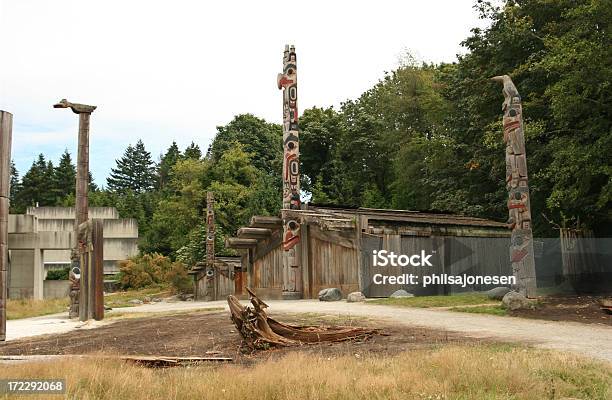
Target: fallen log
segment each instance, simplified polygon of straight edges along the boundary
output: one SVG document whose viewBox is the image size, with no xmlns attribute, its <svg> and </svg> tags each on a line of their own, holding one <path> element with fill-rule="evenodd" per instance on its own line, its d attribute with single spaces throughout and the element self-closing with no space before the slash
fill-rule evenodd
<svg viewBox="0 0 612 400">
<path fill-rule="evenodd" d="M 232 320 L 248 347 L 252 349 L 265 349 L 271 346 L 296 346 L 306 344 L 326 342 L 339 342 L 351 340 L 366 340 L 372 336 L 382 334 L 381 330 L 372 328 L 341 326 L 300 326 L 283 323 L 269 317 L 265 311 L 268 305 L 258 298 L 251 289 L 247 288 L 253 308 L 242 305 L 237 298 L 232 295 L 228 296 L 228 303 Z"/>
</svg>

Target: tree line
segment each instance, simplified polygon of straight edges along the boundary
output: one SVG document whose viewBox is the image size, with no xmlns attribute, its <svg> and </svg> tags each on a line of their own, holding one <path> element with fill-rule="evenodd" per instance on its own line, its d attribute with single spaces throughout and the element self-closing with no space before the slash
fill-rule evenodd
<svg viewBox="0 0 612 400">
<path fill-rule="evenodd" d="M 347 100 L 339 108 L 315 107 L 305 110 L 300 118 L 300 134 L 302 187 L 311 197 L 311 203 L 446 212 L 503 220 L 507 218 L 505 179 L 505 147 L 502 134 L 501 87 L 488 79 L 495 75 L 510 74 L 522 96 L 533 223 L 536 236 L 559 236 L 547 219 L 569 227 L 579 223 L 603 237 L 612 234 L 610 153 L 612 149 L 611 114 L 612 62 L 610 28 L 612 9 L 600 0 L 519 0 L 496 5 L 482 0 L 474 5 L 482 17 L 492 21 L 487 29 L 474 29 L 462 43 L 468 51 L 454 63 L 428 64 L 406 57 L 405 62 L 356 99 Z M 139 220 L 142 252 L 158 252 L 191 264 L 202 259 L 204 252 L 206 190 L 215 192 L 219 252 L 224 253 L 222 238 L 233 234 L 254 215 L 277 215 L 281 206 L 282 127 L 247 113 L 218 128 L 214 139 L 204 154 L 196 143 L 181 150 L 174 142 L 155 163 L 142 140 L 127 148 L 101 189 L 92 184 L 91 206 L 116 206 L 122 217 Z M 21 180 L 13 171 L 12 212 L 36 203 L 43 205 L 72 205 L 74 201 L 74 167 L 66 151 L 56 167 L 41 154 Z"/>
</svg>

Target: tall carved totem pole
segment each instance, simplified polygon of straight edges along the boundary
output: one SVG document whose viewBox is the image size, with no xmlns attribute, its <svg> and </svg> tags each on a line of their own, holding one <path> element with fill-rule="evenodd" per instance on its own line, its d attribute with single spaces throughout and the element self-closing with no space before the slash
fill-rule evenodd
<svg viewBox="0 0 612 400">
<path fill-rule="evenodd" d="M 78 305 L 82 305 L 87 304 L 88 293 L 85 284 L 88 271 L 80 270 L 80 274 L 74 275 L 75 267 L 79 266 L 80 262 L 78 237 L 79 227 L 81 224 L 88 221 L 88 197 L 89 175 L 89 139 L 90 119 L 91 113 L 97 108 L 94 106 L 69 102 L 65 99 L 63 99 L 52 107 L 57 108 L 70 108 L 74 113 L 79 115 L 78 140 L 77 162 L 75 216 L 75 241 L 72 253 L 72 264 L 70 278 L 72 285 L 70 295 L 71 300 L 69 314 L 70 318 L 79 316 L 82 321 L 87 320 L 90 311 Z M 102 287 L 97 290 L 101 291 Z"/>
<path fill-rule="evenodd" d="M 216 299 L 215 286 L 215 271 L 214 267 L 215 261 L 215 231 L 214 206 L 214 193 L 208 190 L 207 195 L 206 226 L 207 224 L 206 247 L 206 278 L 206 293 L 205 298 L 208 302 Z"/>
<path fill-rule="evenodd" d="M 508 75 L 492 77 L 491 79 L 503 84 L 503 94 L 505 98 L 502 108 L 504 114 L 503 119 L 504 141 L 506 145 L 506 185 L 508 192 L 508 204 L 509 215 L 508 224 L 512 231 L 510 249 L 510 256 L 513 273 L 517 280 L 515 289 L 529 298 L 536 298 L 536 279 L 531 218 L 524 131 L 523 126 L 521 98 L 514 84 Z"/>
<path fill-rule="evenodd" d="M 292 209 L 299 210 L 301 205 L 300 194 L 298 114 L 297 101 L 297 76 L 296 55 L 294 46 L 286 45 L 283 58 L 283 72 L 279 74 L 277 78 L 278 88 L 283 90 L 283 148 L 284 152 L 283 165 L 283 207 L 282 216 L 284 229 L 282 243 L 284 251 L 283 256 L 283 283 L 282 294 L 284 299 L 298 299 L 302 297 L 302 281 L 299 254 L 296 247 L 300 241 L 300 225 L 298 221 L 287 214 L 284 210 Z"/>
</svg>

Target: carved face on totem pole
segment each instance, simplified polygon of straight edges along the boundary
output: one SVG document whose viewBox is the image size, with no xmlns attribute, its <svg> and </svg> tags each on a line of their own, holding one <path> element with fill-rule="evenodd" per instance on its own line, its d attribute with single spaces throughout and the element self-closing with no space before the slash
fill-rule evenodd
<svg viewBox="0 0 612 400">
<path fill-rule="evenodd" d="M 286 47 L 283 60 L 283 73 L 279 74 L 277 80 L 279 89 L 283 90 L 283 148 L 284 152 L 283 173 L 283 208 L 295 209 L 299 209 L 301 204 L 300 199 L 299 164 L 299 141 L 298 120 L 297 97 L 297 73 L 295 49 L 292 47 Z"/>
</svg>

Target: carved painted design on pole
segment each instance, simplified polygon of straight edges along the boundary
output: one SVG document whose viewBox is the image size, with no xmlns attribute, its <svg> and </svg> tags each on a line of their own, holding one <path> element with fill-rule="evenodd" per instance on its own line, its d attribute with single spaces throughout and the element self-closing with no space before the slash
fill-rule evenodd
<svg viewBox="0 0 612 400">
<path fill-rule="evenodd" d="M 206 294 L 205 299 L 211 301 L 216 300 L 215 285 L 215 267 L 214 269 L 215 261 L 215 230 L 214 207 L 214 193 L 208 190 L 207 195 L 206 226 L 207 224 L 206 245 Z"/>
<path fill-rule="evenodd" d="M 8 254 L 8 231 L 10 180 L 10 169 L 12 137 L 12 125 L 13 117 L 11 113 L 0 110 L 0 341 L 6 340 L 6 307 L 8 295 L 8 265 L 9 261 Z"/>
<path fill-rule="evenodd" d="M 502 107 L 504 114 L 503 118 L 504 140 L 506 144 L 506 185 L 508 192 L 508 199 L 507 204 L 509 212 L 508 226 L 512 230 L 510 250 L 510 257 L 513 272 L 517 279 L 516 289 L 527 297 L 532 298 L 536 296 L 536 280 L 532 230 L 525 144 L 523 125 L 521 98 L 514 84 L 508 75 L 494 77 L 491 79 L 503 84 L 504 101 Z"/>
<path fill-rule="evenodd" d="M 301 205 L 300 194 L 299 153 L 299 136 L 297 98 L 297 68 L 296 55 L 294 46 L 286 45 L 283 58 L 283 72 L 278 75 L 277 80 L 278 88 L 283 91 L 283 171 L 282 175 L 283 183 L 283 209 L 300 209 Z M 283 223 L 284 227 L 282 244 L 284 249 L 283 260 L 283 295 L 287 298 L 301 298 L 301 273 L 296 246 L 300 241 L 300 222 L 283 214 Z"/>
<path fill-rule="evenodd" d="M 88 196 L 89 174 L 89 138 L 90 116 L 97 106 L 94 106 L 70 102 L 65 99 L 63 99 L 53 106 L 55 108 L 70 108 L 74 113 L 79 115 L 78 145 L 76 187 L 75 216 L 75 242 L 73 248 L 71 257 L 72 261 L 72 269 L 79 266 L 79 257 L 78 230 L 80 225 L 88 220 Z M 79 289 L 78 293 L 70 293 L 71 302 L 69 316 L 72 317 L 80 316 L 80 320 L 86 320 L 89 314 L 87 310 L 79 310 L 79 304 L 86 304 L 87 293 L 81 293 L 84 288 L 84 282 L 83 277 L 87 276 L 89 271 L 80 268 Z M 76 287 L 77 279 L 72 279 L 73 283 L 73 288 Z M 75 299 L 79 299 L 77 303 Z"/>
</svg>

